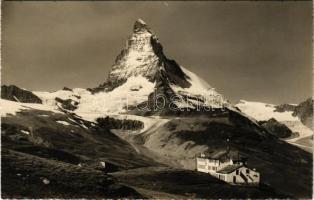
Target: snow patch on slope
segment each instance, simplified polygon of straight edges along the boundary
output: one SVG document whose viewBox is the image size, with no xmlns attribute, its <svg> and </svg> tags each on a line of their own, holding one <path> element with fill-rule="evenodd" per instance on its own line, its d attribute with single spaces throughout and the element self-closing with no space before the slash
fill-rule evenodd
<svg viewBox="0 0 314 200">
<path fill-rule="evenodd" d="M 176 104 L 179 108 L 180 107 L 184 106 L 192 108 L 191 104 L 203 105 L 208 106 L 214 108 L 220 108 L 224 106 L 230 106 L 228 102 L 224 99 L 225 98 L 214 89 L 216 88 L 211 87 L 208 83 L 195 74 L 185 68 L 181 66 L 180 66 L 183 72 L 188 76 L 187 80 L 191 85 L 191 86 L 187 88 L 183 88 L 173 84 L 171 86 L 174 92 L 179 93 L 177 94 L 187 95 L 187 96 L 199 98 L 205 101 L 204 103 L 198 100 L 195 102 L 197 100 L 190 99 L 188 100 L 190 103 L 183 104 L 183 102 L 179 102 Z"/>
<path fill-rule="evenodd" d="M 31 103 L 23 103 L 12 101 L 1 99 L 0 98 L 1 116 L 4 117 L 11 114 L 12 115 L 16 115 L 17 112 L 21 112 L 22 110 L 35 109 L 40 110 L 49 111 L 57 113 L 61 113 L 53 107 L 48 105 L 43 104 Z"/>
<path fill-rule="evenodd" d="M 29 131 L 24 130 L 20 130 L 21 132 L 27 135 L 31 134 L 30 133 Z"/>
<path fill-rule="evenodd" d="M 206 81 L 202 79 L 198 76 L 192 72 L 181 66 L 180 66 L 183 72 L 189 77 L 188 81 L 190 82 L 191 86 L 188 88 L 184 88 L 184 91 L 189 93 L 192 94 L 199 95 L 203 94 L 212 88 Z"/>
<path fill-rule="evenodd" d="M 65 126 L 71 125 L 71 124 L 65 121 L 61 121 L 59 120 L 55 122 L 59 123 L 63 125 L 67 125 Z"/>
</svg>

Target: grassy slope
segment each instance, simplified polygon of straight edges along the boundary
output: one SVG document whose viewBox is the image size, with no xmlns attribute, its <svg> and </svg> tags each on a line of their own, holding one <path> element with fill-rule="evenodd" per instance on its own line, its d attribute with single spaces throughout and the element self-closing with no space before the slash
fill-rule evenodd
<svg viewBox="0 0 314 200">
<path fill-rule="evenodd" d="M 64 158 L 67 159 L 72 159 L 72 161 L 66 161 L 77 163 L 107 161 L 121 168 L 130 168 L 157 165 L 153 160 L 142 155 L 139 155 L 133 147 L 125 141 L 113 134 L 108 130 L 87 124 L 87 123 L 70 115 L 60 114 L 43 111 L 24 111 L 13 117 L 6 117 L 2 118 L 2 134 L 3 146 L 19 151 L 37 155 L 38 153 L 37 148 L 46 148 L 46 151 L 52 151 L 58 155 L 58 150 L 63 151 L 59 157 L 62 160 L 64 156 L 74 158 Z M 65 125 L 55 122 L 57 121 L 66 121 L 72 125 Z M 28 136 L 19 130 L 25 130 L 31 132 Z M 86 124 L 83 126 L 89 126 L 89 129 L 83 127 L 82 122 Z M 75 123 L 68 119 L 76 119 Z M 46 154 L 51 157 L 51 152 Z"/>
<path fill-rule="evenodd" d="M 2 132 L 1 136 L 2 142 L 2 198 L 9 198 L 109 198 L 117 198 L 126 197 L 131 198 L 144 197 L 133 189 L 119 184 L 114 178 L 105 174 L 104 171 L 109 171 L 155 165 L 156 166 L 160 165 L 151 159 L 137 153 L 133 147 L 107 130 L 95 127 L 70 115 L 60 114 L 36 110 L 27 110 L 14 116 L 10 116 L 2 118 Z M 65 125 L 55 122 L 59 120 L 67 122 L 72 125 Z M 99 161 L 106 161 L 106 167 L 104 170 Z M 46 185 L 42 182 L 44 177 L 51 181 Z M 21 130 L 28 131 L 30 134 L 25 134 Z M 77 120 L 75 124 L 69 118 Z M 90 125 L 90 129 L 83 128 Z"/>
<path fill-rule="evenodd" d="M 66 114 L 59 114 L 33 110 L 20 113 L 15 116 L 2 118 L 2 140 L 3 170 L 8 176 L 3 176 L 2 184 L 7 186 L 2 189 L 4 195 L 8 197 L 43 197 L 47 195 L 51 197 L 104 197 L 110 193 L 103 193 L 99 190 L 90 188 L 96 186 L 102 188 L 96 180 L 107 179 L 106 175 L 102 174 L 99 169 L 99 161 L 105 161 L 113 166 L 114 170 L 134 169 L 138 168 L 140 173 L 135 175 L 128 171 L 126 179 L 115 176 L 122 182 L 139 189 L 145 196 L 172 197 L 197 197 L 208 198 L 209 194 L 224 197 L 228 194 L 233 197 L 263 197 L 267 196 L 278 197 L 276 193 L 267 188 L 262 190 L 243 187 L 237 189 L 205 174 L 197 175 L 193 172 L 172 170 L 157 172 L 148 169 L 151 167 L 159 167 L 170 163 L 161 164 L 155 161 L 151 157 L 150 149 L 166 150 L 159 157 L 169 157 L 165 160 L 173 159 L 171 153 L 175 153 L 175 160 L 186 159 L 185 162 L 193 161 L 195 153 L 204 147 L 209 146 L 214 149 L 225 147 L 223 141 L 233 135 L 242 135 L 239 139 L 239 145 L 236 141 L 237 137 L 232 139 L 232 144 L 244 147 L 243 151 L 251 155 L 250 159 L 259 167 L 255 167 L 262 172 L 262 178 L 274 172 L 278 173 L 283 165 L 273 159 L 283 157 L 268 157 L 270 147 L 265 148 L 258 159 L 258 154 L 248 152 L 262 149 L 257 144 L 261 142 L 261 136 L 252 135 L 252 137 L 248 137 L 247 132 L 241 130 L 236 134 L 234 129 L 224 127 L 233 125 L 227 119 L 218 119 L 218 125 L 207 119 L 177 119 L 158 130 L 153 134 L 148 131 L 141 142 L 154 140 L 154 146 L 141 148 L 139 152 L 132 145 L 108 131 L 79 120 L 74 116 Z M 297 190 L 304 189 L 303 194 L 307 194 L 308 189 L 300 188 L 298 184 L 307 183 L 306 176 L 308 176 L 308 163 L 301 167 L 304 172 L 296 186 Z M 40 180 L 42 176 L 52 180 L 50 186 L 42 191 L 36 191 L 44 186 Z M 35 174 L 34 178 L 26 178 L 27 184 L 20 180 L 19 174 Z M 293 165 L 291 169 L 296 172 L 284 170 L 282 175 L 292 175 L 293 178 L 298 171 Z M 83 168 L 88 171 L 78 172 L 78 163 L 82 163 Z M 74 188 L 79 187 L 75 184 L 81 184 L 80 192 L 73 194 Z M 78 177 L 71 184 L 68 177 L 73 177 L 73 173 Z M 57 120 L 66 121 L 72 125 L 64 125 L 56 122 Z M 96 177 L 94 182 L 86 175 L 91 173 L 91 177 Z M 22 133 L 21 129 L 29 131 L 29 135 Z M 124 195 L 138 195 L 130 190 L 130 194 L 126 193 Z M 25 191 L 16 189 L 20 187 L 26 187 Z M 158 181 L 158 187 L 150 187 Z M 284 157 L 290 152 L 289 145 Z M 308 162 L 307 155 L 301 155 Z M 216 188 L 209 193 L 208 188 Z M 186 145 L 186 141 L 190 141 L 191 145 Z M 270 166 L 271 162 L 275 163 L 274 167 Z M 75 119 L 75 123 L 68 119 Z M 140 174 L 147 169 L 147 173 Z M 283 148 L 279 147 L 281 154 Z M 260 164 L 263 160 L 265 166 Z M 29 167 L 35 163 L 34 168 Z M 61 176 L 66 178 L 58 180 Z M 94 190 L 93 194 L 87 192 Z M 102 187 L 107 188 L 110 184 Z M 222 133 L 217 130 L 226 131 Z M 160 180 L 161 176 L 166 178 Z M 279 176 L 278 180 L 283 181 Z M 220 124 L 225 124 L 222 128 Z M 130 188 L 124 190 L 128 192 Z"/>
<path fill-rule="evenodd" d="M 18 152 L 4 148 L 2 150 L 2 175 L 1 179 L 2 183 L 2 198 L 116 198 L 120 197 L 137 198 L 143 197 L 133 189 L 117 183 L 117 181 L 112 177 L 92 168 L 86 167 L 81 167 L 63 162 L 42 158 L 28 154 Z M 43 180 L 49 180 L 49 184 L 44 184 Z"/>
<path fill-rule="evenodd" d="M 225 199 L 234 198 L 240 199 L 253 198 L 283 198 L 288 196 L 281 195 L 275 192 L 270 188 L 266 186 L 255 187 L 243 186 L 233 186 L 226 183 L 206 174 L 194 171 L 162 167 L 148 167 L 144 168 L 140 168 L 131 170 L 112 173 L 112 175 L 122 182 L 143 191 L 146 196 L 153 198 L 161 198 L 167 194 L 176 195 L 172 198 L 182 198 L 183 195 L 186 198 L 206 198 L 217 199 L 221 198 Z"/>
</svg>

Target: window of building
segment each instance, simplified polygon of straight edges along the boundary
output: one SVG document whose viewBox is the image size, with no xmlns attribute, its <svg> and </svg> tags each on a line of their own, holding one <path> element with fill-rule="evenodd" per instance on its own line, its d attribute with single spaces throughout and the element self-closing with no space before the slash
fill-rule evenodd
<svg viewBox="0 0 314 200">
<path fill-rule="evenodd" d="M 239 170 L 237 168 L 236 173 L 236 175 L 239 175 Z"/>
<path fill-rule="evenodd" d="M 246 169 L 246 173 L 249 174 L 250 172 L 250 170 L 248 169 Z"/>
</svg>

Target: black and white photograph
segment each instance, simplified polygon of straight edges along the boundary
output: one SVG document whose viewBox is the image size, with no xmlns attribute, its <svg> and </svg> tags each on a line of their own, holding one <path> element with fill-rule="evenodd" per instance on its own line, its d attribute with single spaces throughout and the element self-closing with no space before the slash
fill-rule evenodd
<svg viewBox="0 0 314 200">
<path fill-rule="evenodd" d="M 29 1 L 1 1 L 1 199 L 312 199 L 313 193 L 313 33 L 312 1 Z"/>
</svg>

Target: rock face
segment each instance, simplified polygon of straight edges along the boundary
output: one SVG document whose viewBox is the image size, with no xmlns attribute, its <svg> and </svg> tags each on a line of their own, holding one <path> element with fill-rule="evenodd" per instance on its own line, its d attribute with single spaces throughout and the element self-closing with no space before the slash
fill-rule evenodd
<svg viewBox="0 0 314 200">
<path fill-rule="evenodd" d="M 261 121 L 259 122 L 262 126 L 263 127 L 269 132 L 279 138 L 287 138 L 291 136 L 293 134 L 291 130 L 285 125 L 277 121 L 276 119 L 272 118 L 267 121 Z"/>
<path fill-rule="evenodd" d="M 25 103 L 42 103 L 41 99 L 39 98 L 31 92 L 20 88 L 13 85 L 9 85 L 9 86 L 4 85 L 2 86 L 1 87 L 1 98 L 3 99 Z"/>
<path fill-rule="evenodd" d="M 63 87 L 62 91 L 63 90 L 68 91 L 73 91 L 73 90 L 67 87 Z"/>
<path fill-rule="evenodd" d="M 127 42 L 126 46 L 117 57 L 113 66 L 109 74 L 108 81 L 113 82 L 120 82 L 126 79 L 131 76 L 141 75 L 153 81 L 158 70 L 159 66 L 159 59 L 155 53 L 152 43 L 153 40 L 158 40 L 155 35 L 153 35 L 148 26 L 142 21 L 138 19 L 134 25 L 133 33 Z"/>
<path fill-rule="evenodd" d="M 297 106 L 296 107 L 293 113 L 294 116 L 298 116 L 302 123 L 309 128 L 313 129 L 313 100 L 314 99 L 310 98 L 303 102 L 302 102 Z"/>
<path fill-rule="evenodd" d="M 161 78 L 166 75 L 171 83 L 178 84 L 184 87 L 191 86 L 185 79 L 187 78 L 183 72 L 180 67 L 175 61 L 167 59 L 163 53 L 162 46 L 159 41 L 156 35 L 153 34 L 151 30 L 146 24 L 145 22 L 139 19 L 134 23 L 133 33 L 130 37 L 126 43 L 126 46 L 117 57 L 113 66 L 109 74 L 107 82 L 103 85 L 108 85 L 109 83 L 113 86 L 118 86 L 123 83 L 131 76 L 142 76 L 148 79 L 153 82 Z"/>
<path fill-rule="evenodd" d="M 309 128 L 313 129 L 313 100 L 314 99 L 310 98 L 306 100 L 297 105 L 286 104 L 278 105 L 276 107 L 275 112 L 282 112 L 291 111 L 294 113 L 291 115 L 296 116 L 300 119 L 303 124 Z"/>
<path fill-rule="evenodd" d="M 273 111 L 278 112 L 283 112 L 290 111 L 294 111 L 296 107 L 295 105 L 287 104 L 280 104 L 282 105 L 277 105 L 275 106 L 275 110 Z"/>
<path fill-rule="evenodd" d="M 60 103 L 60 106 L 64 109 L 72 111 L 76 109 L 77 109 L 78 102 L 71 99 L 68 99 L 64 100 L 60 98 L 57 97 L 55 98 L 56 102 Z"/>
</svg>

